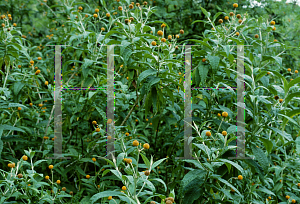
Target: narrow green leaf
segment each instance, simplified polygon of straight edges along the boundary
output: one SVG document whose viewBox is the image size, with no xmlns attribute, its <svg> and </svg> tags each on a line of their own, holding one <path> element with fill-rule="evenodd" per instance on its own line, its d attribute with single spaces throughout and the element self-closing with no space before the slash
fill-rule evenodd
<svg viewBox="0 0 300 204">
<path fill-rule="evenodd" d="M 222 14 L 223 14 L 223 12 L 219 12 L 215 14 L 212 21 L 213 23 L 218 17 L 219 16 Z"/>
<path fill-rule="evenodd" d="M 234 191 L 235 189 L 235 193 L 236 192 L 242 197 L 244 197 L 235 187 L 225 180 L 221 178 L 215 178 L 218 180 L 223 183 L 229 187 L 231 187 Z"/>
<path fill-rule="evenodd" d="M 300 129 L 300 125 L 293 119 L 292 118 L 287 116 L 283 114 L 279 114 L 277 115 L 281 116 L 290 121 L 296 126 Z"/>
<path fill-rule="evenodd" d="M 34 165 L 35 166 L 36 166 L 41 163 L 45 161 L 49 161 L 47 160 L 39 160 L 35 162 Z"/>
<path fill-rule="evenodd" d="M 282 131 L 274 127 L 272 127 L 268 126 L 268 128 L 272 130 L 278 134 L 283 136 L 289 141 L 293 141 L 293 139 L 290 134 L 289 134 L 284 131 Z M 300 110 L 299 113 L 300 115 Z"/>
<path fill-rule="evenodd" d="M 210 22 L 202 20 L 201 20 L 197 20 L 191 23 L 192 24 L 199 22 L 203 22 L 205 26 L 205 24 Z"/>
<path fill-rule="evenodd" d="M 150 169 L 150 162 L 146 156 L 141 153 L 139 154 L 141 155 L 144 162 L 148 169 Z"/>
<path fill-rule="evenodd" d="M 300 82 L 300 77 L 297 77 L 297 78 L 293 80 L 288 83 L 288 87 L 287 88 L 289 89 L 296 84 L 299 84 Z"/>
<path fill-rule="evenodd" d="M 121 182 L 122 180 L 122 173 L 117 171 L 118 170 L 110 170 L 112 173 L 120 179 Z"/>
<path fill-rule="evenodd" d="M 161 165 L 159 164 L 168 158 L 164 158 L 162 159 L 161 159 L 155 162 L 154 163 L 151 167 L 151 169 L 155 169 L 158 165 Z"/>
<path fill-rule="evenodd" d="M 263 71 L 261 72 L 255 76 L 255 82 L 256 82 L 262 78 L 262 77 L 266 75 L 268 71 Z"/>
<path fill-rule="evenodd" d="M 265 193 L 268 195 L 272 195 L 276 197 L 276 196 L 273 192 L 262 186 L 263 187 L 261 187 L 257 190 Z"/>
<path fill-rule="evenodd" d="M 81 167 L 77 165 L 75 168 L 76 168 L 79 173 L 85 177 L 87 174 L 83 171 Z"/>
<path fill-rule="evenodd" d="M 94 195 L 90 198 L 90 200 L 92 204 L 94 203 L 101 198 L 112 196 L 118 196 L 116 197 L 124 196 L 124 194 L 123 194 L 119 191 L 103 191 L 105 192 L 101 192 Z M 134 203 L 132 204 L 136 204 L 136 202 L 131 199 L 130 200 Z"/>
<path fill-rule="evenodd" d="M 211 12 L 207 12 L 205 8 L 204 10 L 204 8 L 200 6 L 200 7 L 202 11 L 205 15 L 208 19 L 209 18 L 211 14 L 209 13 Z"/>
<path fill-rule="evenodd" d="M 295 115 L 299 115 L 300 113 L 300 107 L 299 109 L 293 110 L 287 113 L 286 116 L 290 117 L 291 118 L 295 116 Z M 285 118 L 283 121 L 282 126 L 282 130 L 284 130 L 285 126 L 289 120 Z M 291 139 L 291 137 L 288 138 Z"/>
</svg>

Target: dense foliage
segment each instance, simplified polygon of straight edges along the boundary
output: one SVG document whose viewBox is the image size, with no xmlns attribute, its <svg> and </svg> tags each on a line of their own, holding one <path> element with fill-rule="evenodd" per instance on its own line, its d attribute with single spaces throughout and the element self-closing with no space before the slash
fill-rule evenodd
<svg viewBox="0 0 300 204">
<path fill-rule="evenodd" d="M 53 1 L 12 1 L 1 1 L 0 67 L 0 203 L 157 203 L 167 204 L 176 203 L 188 204 L 209 203 L 300 203 L 300 137 L 300 113 L 299 38 L 298 34 L 299 8 L 296 4 L 266 1 L 264 7 L 249 8 L 250 2 L 200 1 L 167 1 L 131 2 L 127 0 L 105 1 Z M 232 87 L 237 87 L 237 45 L 244 45 L 245 89 L 245 155 L 255 159 L 227 159 L 236 155 L 237 93 Z M 72 159 L 47 159 L 53 157 L 54 141 L 54 84 L 54 45 L 62 45 L 62 116 L 63 156 Z M 190 43 L 198 46 L 192 46 L 192 87 L 215 87 L 211 89 L 192 89 L 192 149 L 194 160 L 175 159 L 184 155 L 185 47 Z M 114 68 L 115 100 L 114 121 L 107 117 L 107 45 L 122 45 L 114 47 Z M 107 126 L 113 124 L 115 128 L 114 133 L 115 159 L 106 159 L 106 143 L 111 137 L 107 132 Z M 72 90 L 65 87 L 102 87 L 96 90 Z"/>
</svg>

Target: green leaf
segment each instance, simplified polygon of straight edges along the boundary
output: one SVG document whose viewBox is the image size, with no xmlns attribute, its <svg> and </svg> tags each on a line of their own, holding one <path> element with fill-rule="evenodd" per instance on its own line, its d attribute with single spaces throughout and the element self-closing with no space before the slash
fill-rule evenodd
<svg viewBox="0 0 300 204">
<path fill-rule="evenodd" d="M 289 89 L 288 83 L 285 77 L 281 74 L 276 71 L 272 71 L 272 73 L 278 77 L 283 81 L 284 89 L 285 93 L 287 93 Z"/>
<path fill-rule="evenodd" d="M 204 170 L 196 169 L 192 171 L 190 171 L 185 175 L 181 181 L 179 192 L 181 195 L 182 193 L 184 188 L 187 184 L 191 182 L 198 177 L 199 178 L 203 178 L 205 176 L 207 172 Z"/>
<path fill-rule="evenodd" d="M 203 64 L 201 60 L 198 67 L 198 68 L 200 79 L 201 77 L 201 84 L 204 84 L 206 80 L 208 72 L 209 71 L 208 66 L 204 65 Z"/>
<path fill-rule="evenodd" d="M 211 155 L 211 151 L 209 147 L 208 147 L 204 144 L 200 144 L 194 143 L 194 145 L 203 151 L 206 155 L 210 157 Z M 201 135 L 205 134 L 203 135 L 205 135 L 206 131 L 203 131 Z"/>
<path fill-rule="evenodd" d="M 123 194 L 119 191 L 103 191 L 105 192 L 101 192 L 94 195 L 90 198 L 90 200 L 92 204 L 94 203 L 101 198 L 112 196 L 116 196 L 121 197 L 119 196 L 124 196 L 124 194 Z M 130 200 L 135 204 L 136 202 L 131 199 Z"/>
<path fill-rule="evenodd" d="M 300 129 L 300 125 L 298 125 L 298 123 L 293 119 L 287 116 L 282 114 L 277 114 L 280 116 L 281 116 L 290 121 L 296 126 Z"/>
<path fill-rule="evenodd" d="M 4 130 L 18 131 L 21 132 L 25 133 L 25 131 L 24 130 L 20 128 L 14 127 L 10 125 L 2 124 L 4 125 L 0 125 L 0 128 Z"/>
<path fill-rule="evenodd" d="M 219 12 L 215 14 L 212 21 L 213 22 L 216 20 L 219 15 L 223 14 L 223 12 Z"/>
<path fill-rule="evenodd" d="M 271 142 L 270 140 L 260 137 L 259 138 L 263 143 L 265 147 L 269 154 L 271 153 L 273 146 L 272 140 Z"/>
<path fill-rule="evenodd" d="M 228 45 L 222 45 L 223 48 L 226 53 L 227 57 L 229 57 L 230 51 L 230 46 Z"/>
<path fill-rule="evenodd" d="M 230 193 L 225 189 L 221 188 L 216 188 L 219 190 L 224 193 L 226 197 L 233 200 L 233 199 Z"/>
<path fill-rule="evenodd" d="M 202 22 L 206 24 L 206 23 L 210 23 L 207 21 L 201 20 L 197 20 L 193 22 L 192 21 L 191 25 L 198 22 Z"/>
<path fill-rule="evenodd" d="M 208 19 L 209 18 L 211 14 L 209 13 L 211 12 L 207 12 L 205 8 L 204 10 L 204 8 L 200 6 L 200 7 L 202 11 L 205 15 Z"/>
<path fill-rule="evenodd" d="M 174 189 L 172 189 L 169 195 L 169 197 L 171 197 L 175 199 L 175 193 Z M 165 191 L 166 191 L 166 190 L 165 189 Z"/>
<path fill-rule="evenodd" d="M 89 71 L 88 67 L 90 67 L 93 63 L 95 61 L 86 58 L 85 57 L 84 62 L 82 66 L 82 71 L 84 79 L 85 78 L 87 78 L 88 72 Z"/>
<path fill-rule="evenodd" d="M 272 130 L 278 134 L 283 136 L 289 141 L 293 141 L 293 139 L 290 134 L 289 134 L 284 131 L 282 131 L 276 128 L 268 126 L 268 128 Z M 300 109 L 299 112 L 300 114 Z M 287 113 L 286 115 L 288 115 Z"/>
<path fill-rule="evenodd" d="M 139 76 L 137 81 L 137 85 L 141 84 L 139 83 L 141 82 L 146 78 L 151 75 L 155 75 L 157 72 L 157 71 L 152 69 L 148 69 L 148 70 L 142 72 Z"/>
<path fill-rule="evenodd" d="M 244 172 L 243 169 L 239 164 L 232 161 L 226 159 L 222 159 L 218 158 L 217 161 L 221 161 L 225 163 L 229 163 L 230 164 L 239 170 L 241 173 Z"/>
<path fill-rule="evenodd" d="M 289 82 L 287 88 L 289 89 L 296 84 L 299 84 L 300 82 L 300 77 L 297 77 L 297 78 Z"/>
<path fill-rule="evenodd" d="M 72 198 L 72 195 L 66 194 L 61 194 L 57 196 L 56 197 L 56 198 L 60 198 L 65 197 Z"/>
<path fill-rule="evenodd" d="M 95 92 L 89 91 L 88 98 L 89 101 L 97 92 Z"/>
<path fill-rule="evenodd" d="M 261 72 L 255 76 L 255 82 L 256 82 L 262 78 L 262 77 L 266 75 L 268 71 L 263 71 Z"/>
<path fill-rule="evenodd" d="M 257 162 L 251 159 L 246 159 L 244 160 L 251 168 L 252 166 L 251 170 L 253 174 L 258 173 L 260 179 L 263 183 L 265 182 L 264 177 L 265 173 L 264 175 L 263 169 Z"/>
<path fill-rule="evenodd" d="M 95 107 L 98 112 L 102 117 L 104 122 L 106 123 L 106 113 L 99 107 L 97 106 Z"/>
<path fill-rule="evenodd" d="M 211 50 L 212 50 L 212 46 L 211 46 L 207 43 L 203 41 L 199 40 L 192 39 L 189 39 L 185 41 L 190 41 L 199 43 L 205 46 Z"/>
<path fill-rule="evenodd" d="M 200 187 L 203 185 L 204 181 L 202 178 L 197 177 L 189 183 L 183 188 L 184 200 L 185 203 L 192 203 L 196 200 L 199 199 L 200 196 L 202 196 L 204 189 Z"/>
<path fill-rule="evenodd" d="M 164 158 L 162 159 L 161 159 L 155 162 L 154 163 L 151 167 L 151 169 L 155 169 L 158 165 L 161 165 L 159 164 L 168 158 Z"/>
<path fill-rule="evenodd" d="M 159 38 L 158 37 L 151 34 L 138 34 L 136 36 L 138 36 L 141 37 L 144 36 L 150 38 L 150 39 L 155 39 L 156 40 L 159 41 Z M 152 27 L 151 27 L 152 28 Z M 153 31 L 153 30 L 152 31 Z M 154 33 L 154 32 L 153 32 Z"/>
<path fill-rule="evenodd" d="M 193 71 L 192 80 L 192 82 L 194 78 L 194 82 L 195 86 L 199 86 L 200 82 L 199 67 L 199 66 Z"/>
<path fill-rule="evenodd" d="M 162 88 L 165 90 L 166 90 L 166 91 L 172 102 L 172 107 L 174 107 L 174 101 L 173 92 L 167 87 Z M 1 135 L 1 134 L 0 133 L 0 135 Z"/>
<path fill-rule="evenodd" d="M 102 6 L 106 8 L 106 5 L 105 0 L 101 0 L 101 4 L 104 5 Z"/>
<path fill-rule="evenodd" d="M 23 87 L 25 84 L 20 81 L 19 81 L 15 83 L 14 83 L 13 87 L 14 93 L 14 95 L 18 95 L 20 91 Z"/>
<path fill-rule="evenodd" d="M 121 43 L 122 46 L 120 48 L 120 55 L 122 56 L 125 49 L 125 48 L 131 44 L 130 42 L 123 40 Z"/>
<path fill-rule="evenodd" d="M 148 169 L 150 169 L 150 162 L 146 156 L 141 153 L 139 154 L 141 155 L 144 162 Z"/>
<path fill-rule="evenodd" d="M 26 106 L 19 103 L 9 103 L 8 106 L 9 108 L 14 107 L 28 108 Z M 43 100 L 44 100 L 44 99 L 43 98 Z"/>
<path fill-rule="evenodd" d="M 122 175 L 121 171 L 120 173 L 116 170 L 110 170 L 112 173 L 120 179 L 121 182 L 122 180 Z"/>
<path fill-rule="evenodd" d="M 261 165 L 265 172 L 268 169 L 269 165 L 269 161 L 265 154 L 265 153 L 262 149 L 255 147 L 257 146 L 251 145 L 251 148 L 253 153 L 255 157 L 258 161 L 260 165 Z"/>
<path fill-rule="evenodd" d="M 293 110 L 287 113 L 286 112 L 286 116 L 290 117 L 291 118 L 295 116 L 295 115 L 299 115 L 300 113 L 300 107 L 299 109 Z M 282 130 L 284 130 L 286 123 L 287 125 L 288 119 L 285 118 L 283 121 L 282 126 Z M 290 134 L 288 138 L 291 140 L 293 139 L 290 137 Z"/>
<path fill-rule="evenodd" d="M 145 55 L 144 53 L 144 57 L 149 59 L 153 59 L 156 63 L 158 60 L 158 58 L 152 54 L 151 55 L 146 53 Z"/>
<path fill-rule="evenodd" d="M 280 66 L 281 68 L 282 66 L 282 58 L 281 57 L 273 56 L 272 57 Z"/>
<path fill-rule="evenodd" d="M 82 170 L 80 166 L 76 165 L 76 167 L 75 167 L 79 173 L 85 177 L 87 174 Z"/>
<path fill-rule="evenodd" d="M 272 195 L 276 197 L 276 196 L 273 192 L 262 186 L 257 190 L 263 192 L 269 195 Z"/>
<path fill-rule="evenodd" d="M 34 164 L 34 166 L 36 166 L 41 163 L 45 161 L 49 161 L 47 160 L 39 160 L 40 161 L 36 161 Z"/>
<path fill-rule="evenodd" d="M 242 197 L 244 197 L 236 188 L 225 180 L 221 178 L 217 177 L 214 178 L 216 179 L 223 183 L 229 187 L 231 187 L 234 191 L 235 189 L 235 193 L 236 192 Z"/>
<path fill-rule="evenodd" d="M 202 166 L 201 162 L 200 164 L 197 160 L 183 160 L 183 162 L 191 163 L 195 165 L 195 167 L 199 168 L 200 170 L 204 170 L 206 169 Z"/>
<path fill-rule="evenodd" d="M 218 56 L 214 56 L 208 55 L 207 58 L 209 61 L 209 62 L 213 69 L 217 69 L 219 64 L 220 58 Z"/>
<path fill-rule="evenodd" d="M 114 31 L 116 30 L 112 30 L 110 31 L 105 35 L 104 39 L 106 39 L 110 36 L 114 34 L 124 35 L 124 36 L 128 37 L 124 32 Z"/>
<path fill-rule="evenodd" d="M 285 101 L 283 101 L 286 106 L 289 102 L 291 100 L 295 97 L 300 97 L 300 92 L 296 92 L 294 93 L 288 94 L 288 96 L 283 100 Z"/>
<path fill-rule="evenodd" d="M 145 115 L 147 115 L 149 111 L 152 104 L 152 99 L 151 95 L 152 95 L 151 91 L 147 94 L 145 102 Z"/>
<path fill-rule="evenodd" d="M 148 92 L 154 84 L 158 83 L 160 80 L 160 78 L 154 77 L 148 82 L 146 90 L 146 92 Z"/>
<path fill-rule="evenodd" d="M 228 127 L 227 132 L 228 135 L 234 133 L 238 132 L 237 131 L 237 126 L 235 125 L 231 125 L 233 126 Z"/>
<path fill-rule="evenodd" d="M 132 55 L 134 52 L 129 49 L 124 49 L 126 50 L 124 55 L 123 53 L 123 59 L 125 68 L 127 65 L 127 63 L 129 59 L 130 55 Z"/>
<path fill-rule="evenodd" d="M 94 79 L 90 77 L 89 77 L 85 79 L 84 79 L 81 84 L 81 87 L 86 87 L 84 88 L 92 87 L 93 83 L 94 83 Z"/>
<path fill-rule="evenodd" d="M 151 183 L 149 178 L 149 180 L 147 179 L 141 178 L 142 181 L 146 183 L 146 187 L 147 185 L 154 194 L 156 191 L 155 187 L 152 183 L 152 181 Z"/>
</svg>

